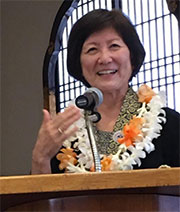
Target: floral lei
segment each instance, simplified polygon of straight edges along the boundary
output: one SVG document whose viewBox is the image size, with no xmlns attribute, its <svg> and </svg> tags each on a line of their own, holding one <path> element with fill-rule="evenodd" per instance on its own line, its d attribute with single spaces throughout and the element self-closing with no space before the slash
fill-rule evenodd
<svg viewBox="0 0 180 212">
<path fill-rule="evenodd" d="M 113 140 L 119 143 L 118 150 L 116 154 L 104 155 L 100 154 L 101 162 L 101 167 L 102 171 L 121 170 L 128 170 L 133 169 L 133 165 L 141 166 L 141 158 L 145 158 L 147 153 L 149 153 L 155 150 L 154 144 L 152 142 L 153 138 L 158 138 L 162 129 L 161 123 L 166 123 L 166 115 L 164 110 L 161 108 L 165 106 L 165 100 L 164 93 L 160 92 L 157 94 L 149 87 L 146 85 L 141 85 L 137 93 L 139 100 L 142 104 L 141 108 L 139 108 L 136 115 L 123 127 L 122 131 L 118 131 L 114 133 Z M 83 117 L 75 123 L 79 129 L 76 134 L 76 135 L 64 141 L 63 146 L 60 153 L 57 154 L 56 158 L 60 161 L 59 168 L 60 170 L 65 169 L 65 172 L 83 172 L 94 171 L 93 157 L 89 140 L 87 132 L 85 125 L 85 121 Z"/>
</svg>

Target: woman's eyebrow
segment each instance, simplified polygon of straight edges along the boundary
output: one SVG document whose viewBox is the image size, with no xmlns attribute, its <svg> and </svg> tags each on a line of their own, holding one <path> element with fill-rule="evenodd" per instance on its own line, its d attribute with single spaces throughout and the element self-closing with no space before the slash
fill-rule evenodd
<svg viewBox="0 0 180 212">
<path fill-rule="evenodd" d="M 93 45 L 97 45 L 98 42 L 91 41 L 93 42 L 86 42 L 88 43 L 85 42 L 83 46 Z"/>
<path fill-rule="evenodd" d="M 83 46 L 93 45 L 97 45 L 99 43 L 94 41 L 91 42 L 91 41 L 86 43 L 85 42 Z M 109 43 L 115 41 L 122 41 L 122 39 L 118 37 L 117 38 L 113 38 L 106 41 L 109 42 Z"/>
</svg>

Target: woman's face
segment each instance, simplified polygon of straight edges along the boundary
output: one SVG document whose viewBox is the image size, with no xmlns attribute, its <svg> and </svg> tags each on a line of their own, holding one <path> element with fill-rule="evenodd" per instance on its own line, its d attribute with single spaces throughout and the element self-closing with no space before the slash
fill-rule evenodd
<svg viewBox="0 0 180 212">
<path fill-rule="evenodd" d="M 90 85 L 99 89 L 104 92 L 108 91 L 113 92 L 113 91 L 123 89 L 124 87 L 127 88 L 129 79 L 132 72 L 132 68 L 130 58 L 130 52 L 127 46 L 122 39 L 114 29 L 110 27 L 94 33 L 84 42 L 80 58 L 83 75 Z"/>
</svg>

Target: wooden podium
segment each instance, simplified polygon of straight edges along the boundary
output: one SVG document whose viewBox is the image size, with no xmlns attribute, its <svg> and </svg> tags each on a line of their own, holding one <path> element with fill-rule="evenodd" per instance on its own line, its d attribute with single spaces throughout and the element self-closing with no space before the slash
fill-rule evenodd
<svg viewBox="0 0 180 212">
<path fill-rule="evenodd" d="M 78 174 L 61 174 L 39 175 L 20 176 L 0 177 L 1 211 L 61 211 L 134 211 L 161 211 L 165 212 L 180 211 L 180 168 L 167 168 L 165 169 L 152 169 L 127 171 L 109 172 L 96 173 Z"/>
</svg>

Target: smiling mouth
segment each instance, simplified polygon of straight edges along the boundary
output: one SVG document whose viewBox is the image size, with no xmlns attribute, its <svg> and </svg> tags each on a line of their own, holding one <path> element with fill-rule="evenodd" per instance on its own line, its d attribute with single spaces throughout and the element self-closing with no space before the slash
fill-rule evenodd
<svg viewBox="0 0 180 212">
<path fill-rule="evenodd" d="M 116 70 L 108 70 L 104 71 L 101 71 L 97 73 L 99 76 L 103 75 L 114 74 L 118 71 Z"/>
</svg>

